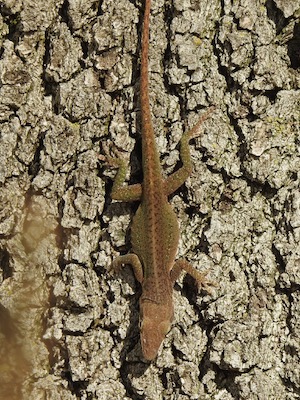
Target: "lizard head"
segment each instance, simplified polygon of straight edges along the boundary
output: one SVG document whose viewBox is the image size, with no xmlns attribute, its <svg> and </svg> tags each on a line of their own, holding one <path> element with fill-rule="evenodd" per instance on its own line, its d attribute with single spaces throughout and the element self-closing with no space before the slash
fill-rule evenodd
<svg viewBox="0 0 300 400">
<path fill-rule="evenodd" d="M 160 346 L 165 336 L 168 332 L 170 328 L 173 317 L 173 306 L 169 304 L 159 304 L 148 301 L 143 301 L 140 305 L 141 318 L 140 329 L 141 330 L 140 334 L 142 350 L 144 358 L 150 361 L 154 359 L 157 355 Z"/>
</svg>

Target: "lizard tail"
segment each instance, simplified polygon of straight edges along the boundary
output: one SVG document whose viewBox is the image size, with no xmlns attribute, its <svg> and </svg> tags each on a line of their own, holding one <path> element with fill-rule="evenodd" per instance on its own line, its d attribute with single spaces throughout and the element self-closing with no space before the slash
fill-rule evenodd
<svg viewBox="0 0 300 400">
<path fill-rule="evenodd" d="M 150 110 L 149 89 L 148 66 L 149 41 L 149 34 L 150 14 L 151 0 L 145 0 L 144 19 L 143 26 L 142 41 L 141 64 L 141 87 L 140 94 L 142 114 L 141 116 L 142 120 L 142 124 L 143 128 L 147 128 L 147 127 L 151 126 L 151 114 Z"/>
</svg>

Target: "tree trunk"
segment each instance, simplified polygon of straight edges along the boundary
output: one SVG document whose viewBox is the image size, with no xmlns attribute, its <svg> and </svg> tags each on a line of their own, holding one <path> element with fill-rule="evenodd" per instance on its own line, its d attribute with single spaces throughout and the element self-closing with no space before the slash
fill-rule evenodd
<svg viewBox="0 0 300 400">
<path fill-rule="evenodd" d="M 163 343 L 157 359 L 149 365 L 141 357 L 138 322 L 139 286 L 128 266 L 119 274 L 110 274 L 109 267 L 114 256 L 130 251 L 129 225 L 137 205 L 110 201 L 110 188 L 115 171 L 106 169 L 97 155 L 106 152 L 120 152 L 131 168 L 128 181 L 135 183 L 142 181 L 140 158 L 139 62 L 143 1 L 5 0 L 1 2 L 0 105 L 1 126 L 0 141 L 0 261 L 0 399 L 156 399 L 299 399 L 300 385 L 300 190 L 300 106 L 299 73 L 300 61 L 299 0 L 241 0 L 237 1 L 201 0 L 153 0 L 150 25 L 150 92 L 153 121 L 164 172 L 170 175 L 178 161 L 178 143 L 183 132 L 192 126 L 210 105 L 215 104 L 215 110 L 204 124 L 202 136 L 191 143 L 194 168 L 192 176 L 170 200 L 180 220 L 181 240 L 178 257 L 185 256 L 199 271 L 209 269 L 209 276 L 219 284 L 212 294 L 199 293 L 187 278 L 180 279 L 174 290 L 175 314 L 173 326 Z"/>
</svg>

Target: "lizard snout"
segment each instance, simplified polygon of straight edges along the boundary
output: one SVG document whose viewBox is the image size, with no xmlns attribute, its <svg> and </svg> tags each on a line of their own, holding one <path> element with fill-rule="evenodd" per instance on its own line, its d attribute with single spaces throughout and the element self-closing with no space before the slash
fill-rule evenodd
<svg viewBox="0 0 300 400">
<path fill-rule="evenodd" d="M 173 309 L 170 313 L 169 307 L 168 307 L 153 303 L 143 303 L 143 311 L 142 313 L 143 317 L 141 323 L 141 334 L 140 332 L 142 350 L 144 358 L 148 360 L 152 360 L 156 357 L 161 344 L 169 330 L 170 330 L 173 313 Z"/>
</svg>

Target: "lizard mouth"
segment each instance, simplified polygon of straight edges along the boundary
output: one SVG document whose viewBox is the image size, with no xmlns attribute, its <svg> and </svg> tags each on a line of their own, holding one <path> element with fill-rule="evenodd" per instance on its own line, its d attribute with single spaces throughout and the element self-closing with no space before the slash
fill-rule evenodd
<svg viewBox="0 0 300 400">
<path fill-rule="evenodd" d="M 156 357 L 162 342 L 169 330 L 171 325 L 169 321 L 165 320 L 158 323 L 157 324 L 155 320 L 151 321 L 146 319 L 142 322 L 141 327 L 141 343 L 143 355 L 145 359 L 151 361 Z"/>
</svg>

